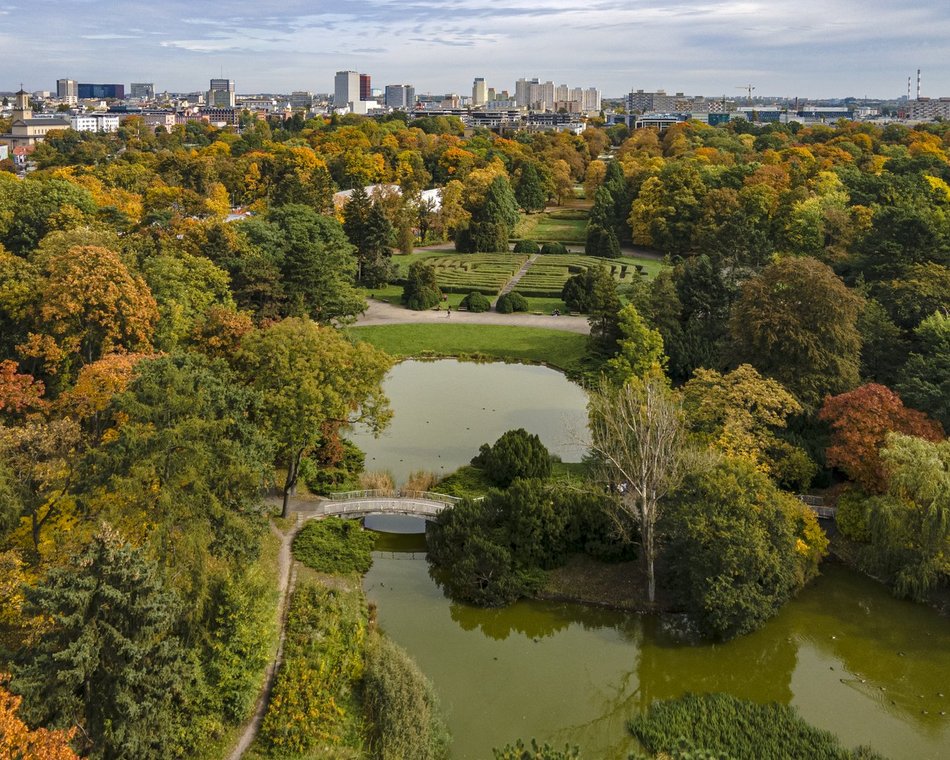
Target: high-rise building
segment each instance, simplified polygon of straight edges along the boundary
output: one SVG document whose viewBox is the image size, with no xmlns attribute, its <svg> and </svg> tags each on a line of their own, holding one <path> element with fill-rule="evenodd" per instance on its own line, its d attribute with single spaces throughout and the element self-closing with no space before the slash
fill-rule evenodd
<svg viewBox="0 0 950 760">
<path fill-rule="evenodd" d="M 368 101 L 373 99 L 371 81 L 371 76 L 367 74 L 359 74 L 359 83 L 360 101 Z"/>
<path fill-rule="evenodd" d="M 154 99 L 155 95 L 154 83 L 131 83 L 130 88 L 130 96 L 135 99 L 150 100 Z"/>
<path fill-rule="evenodd" d="M 531 90 L 532 86 L 537 87 L 540 81 L 536 78 L 529 80 L 522 78 L 516 81 L 515 94 L 515 99 L 517 107 L 529 107 L 531 104 Z"/>
<path fill-rule="evenodd" d="M 77 95 L 79 99 L 125 99 L 125 86 L 122 84 L 77 83 Z"/>
<path fill-rule="evenodd" d="M 481 76 L 474 79 L 472 94 L 472 105 L 476 107 L 484 105 L 488 102 L 488 89 L 485 80 Z"/>
<path fill-rule="evenodd" d="M 552 81 L 547 81 L 539 86 L 539 94 L 537 100 L 537 107 L 544 110 L 554 110 L 555 96 L 556 87 Z"/>
<path fill-rule="evenodd" d="M 314 99 L 313 93 L 308 91 L 295 91 L 291 93 L 289 101 L 291 109 L 296 110 L 310 110 L 312 107 Z"/>
<path fill-rule="evenodd" d="M 400 84 L 396 85 L 387 85 L 385 89 L 384 103 L 385 107 L 409 112 L 415 106 L 415 91 L 413 86 L 408 84 Z"/>
<path fill-rule="evenodd" d="M 66 79 L 59 79 L 57 82 L 57 98 L 63 100 L 70 102 L 74 102 L 78 97 L 78 85 L 76 80 Z"/>
<path fill-rule="evenodd" d="M 234 108 L 236 105 L 236 97 L 234 80 L 219 78 L 211 78 L 210 85 L 206 99 L 206 106 L 209 108 Z"/>
<path fill-rule="evenodd" d="M 359 100 L 360 82 L 360 76 L 358 72 L 346 70 L 336 72 L 334 83 L 334 96 L 333 103 L 335 108 L 344 108 L 354 101 Z"/>
</svg>

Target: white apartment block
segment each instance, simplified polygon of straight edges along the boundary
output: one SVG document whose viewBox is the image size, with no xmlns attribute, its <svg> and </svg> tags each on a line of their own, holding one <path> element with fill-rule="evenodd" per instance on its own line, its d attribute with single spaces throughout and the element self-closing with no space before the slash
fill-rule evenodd
<svg viewBox="0 0 950 760">
<path fill-rule="evenodd" d="M 950 119 L 950 97 L 932 98 L 919 98 L 908 103 L 908 118 L 915 120 L 921 120 Z"/>
<path fill-rule="evenodd" d="M 110 133 L 118 131 L 119 127 L 119 116 L 115 114 L 90 113 L 70 117 L 70 126 L 74 131 L 83 132 Z"/>
</svg>

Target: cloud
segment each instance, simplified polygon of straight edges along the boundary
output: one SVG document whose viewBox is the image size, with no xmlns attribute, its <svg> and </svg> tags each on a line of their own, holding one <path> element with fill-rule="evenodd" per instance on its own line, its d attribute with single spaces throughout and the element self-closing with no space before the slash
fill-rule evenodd
<svg viewBox="0 0 950 760">
<path fill-rule="evenodd" d="M 485 76 L 490 86 L 510 90 L 519 76 L 536 76 L 576 86 L 596 86 L 616 97 L 636 86 L 715 95 L 754 78 L 758 94 L 855 95 L 897 96 L 912 68 L 923 67 L 928 95 L 950 95 L 950 74 L 945 63 L 946 40 L 950 35 L 950 8 L 945 0 L 919 0 L 911 6 L 900 0 L 685 0 L 670 2 L 651 0 L 355 0 L 344 4 L 325 0 L 231 0 L 226 4 L 204 0 L 175 0 L 116 3 L 112 0 L 38 0 L 11 13 L 12 6 L 0 6 L 5 32 L 19 38 L 44 28 L 44 57 L 40 61 L 26 45 L 5 46 L 4 70 L 43 89 L 61 75 L 91 81 L 154 81 L 163 89 L 190 91 L 204 89 L 208 77 L 223 70 L 236 80 L 239 91 L 331 90 L 334 71 L 354 67 L 373 75 L 374 84 L 412 81 L 420 92 L 468 92 L 473 76 Z"/>
</svg>

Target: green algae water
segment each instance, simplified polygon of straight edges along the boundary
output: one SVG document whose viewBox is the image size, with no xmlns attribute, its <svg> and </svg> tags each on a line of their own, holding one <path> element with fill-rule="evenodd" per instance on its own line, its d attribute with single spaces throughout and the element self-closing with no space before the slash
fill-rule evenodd
<svg viewBox="0 0 950 760">
<path fill-rule="evenodd" d="M 625 731 L 626 720 L 654 700 L 679 696 L 685 692 L 727 692 L 743 698 L 792 704 L 810 723 L 835 733 L 848 748 L 865 743 L 894 760 L 950 758 L 950 622 L 928 608 L 892 598 L 883 587 L 838 564 L 825 563 L 821 577 L 760 631 L 724 644 L 699 644 L 691 640 L 680 619 L 638 615 L 576 605 L 525 601 L 500 609 L 480 609 L 450 602 L 430 577 L 417 540 L 408 556 L 388 551 L 378 554 L 365 580 L 366 596 L 377 605 L 378 622 L 389 636 L 406 649 L 436 686 L 453 736 L 453 757 L 462 760 L 491 758 L 491 749 L 521 738 L 579 745 L 586 760 L 625 758 L 636 747 Z"/>
<path fill-rule="evenodd" d="M 894 760 L 950 759 L 950 622 L 927 608 L 893 599 L 883 587 L 839 565 L 825 563 L 821 577 L 758 632 L 722 645 L 692 642 L 680 619 L 636 615 L 569 604 L 521 602 L 506 608 L 485 610 L 450 602 L 430 577 L 424 554 L 423 520 L 380 515 L 367 519 L 367 526 L 382 531 L 376 559 L 364 582 L 368 598 L 376 604 L 380 626 L 409 653 L 435 684 L 452 731 L 454 758 L 491 760 L 491 749 L 520 738 L 580 745 L 585 760 L 619 760 L 636 748 L 624 729 L 627 719 L 656 699 L 676 697 L 685 692 L 725 692 L 757 701 L 774 701 L 795 706 L 808 722 L 836 733 L 848 748 L 867 743 Z M 405 361 L 394 368 L 384 384 L 396 414 L 391 427 L 380 440 L 359 432 L 353 439 L 367 454 L 367 470 L 390 470 L 400 482 L 415 468 L 447 473 L 470 460 L 481 443 L 491 442 L 508 429 L 524 426 L 567 462 L 581 460 L 587 403 L 584 391 L 555 371 L 542 367 L 502 364 L 482 365 L 445 360 L 434 362 Z"/>
<path fill-rule="evenodd" d="M 403 361 L 391 370 L 383 385 L 395 414 L 391 423 L 379 438 L 374 438 L 368 431 L 357 428 L 349 437 L 366 455 L 366 471 L 389 470 L 398 484 L 404 482 L 411 471 L 424 470 L 446 475 L 470 461 L 483 443 L 492 443 L 507 430 L 521 428 L 538 435 L 550 452 L 569 462 L 579 462 L 586 450 L 587 438 L 586 394 L 581 387 L 567 380 L 561 373 L 546 367 L 499 363 L 480 364 L 453 360 Z"/>
</svg>

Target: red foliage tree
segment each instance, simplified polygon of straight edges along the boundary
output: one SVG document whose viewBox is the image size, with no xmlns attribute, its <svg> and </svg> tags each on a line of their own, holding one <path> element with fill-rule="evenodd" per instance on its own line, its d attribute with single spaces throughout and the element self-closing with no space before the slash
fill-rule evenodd
<svg viewBox="0 0 950 760">
<path fill-rule="evenodd" d="M 12 694 L 4 688 L 8 677 L 0 673 L 0 758 L 19 758 L 35 760 L 79 760 L 79 756 L 72 750 L 69 744 L 76 730 L 57 731 L 40 728 L 32 731 L 17 715 L 22 698 Z"/>
<path fill-rule="evenodd" d="M 942 426 L 923 413 L 905 406 L 897 394 L 883 385 L 869 383 L 849 392 L 826 397 L 818 418 L 830 424 L 832 431 L 831 442 L 826 451 L 828 464 L 838 468 L 869 493 L 883 493 L 887 487 L 887 474 L 879 454 L 888 432 L 897 432 L 937 442 L 945 438 Z"/>
</svg>

